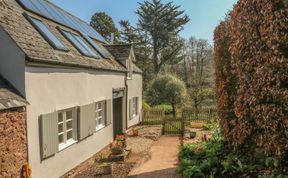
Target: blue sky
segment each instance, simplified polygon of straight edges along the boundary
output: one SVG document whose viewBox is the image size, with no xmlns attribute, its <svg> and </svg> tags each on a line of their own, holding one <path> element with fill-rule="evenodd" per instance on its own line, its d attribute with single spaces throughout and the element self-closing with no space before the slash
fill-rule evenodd
<svg viewBox="0 0 288 178">
<path fill-rule="evenodd" d="M 174 4 L 181 5 L 181 9 L 191 18 L 190 22 L 186 25 L 181 33 L 181 37 L 188 38 L 194 35 L 196 38 L 200 38 L 207 39 L 212 45 L 213 41 L 213 33 L 215 28 L 220 21 L 225 15 L 230 10 L 232 10 L 233 6 L 238 0 L 173 0 Z M 67 11 L 75 15 L 88 22 L 90 22 L 91 16 L 96 12 L 103 11 L 113 18 L 113 19 L 117 25 L 120 20 L 128 20 L 134 25 L 137 21 L 137 16 L 135 12 L 138 6 L 138 2 L 142 2 L 144 0 L 49 0 Z M 165 2 L 172 1 L 170 0 L 162 0 Z"/>
</svg>

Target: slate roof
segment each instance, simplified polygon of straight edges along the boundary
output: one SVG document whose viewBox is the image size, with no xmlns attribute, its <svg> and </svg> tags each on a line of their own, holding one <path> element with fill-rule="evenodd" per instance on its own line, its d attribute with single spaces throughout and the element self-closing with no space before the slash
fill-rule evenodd
<svg viewBox="0 0 288 178">
<path fill-rule="evenodd" d="M 114 59 L 102 59 L 104 58 L 97 59 L 86 57 L 80 54 L 78 50 L 58 31 L 56 27 L 59 27 L 65 30 L 75 33 L 80 33 L 74 30 L 63 26 L 50 20 L 25 10 L 18 4 L 16 0 L 6 0 L 4 1 L 0 0 L 0 24 L 26 55 L 26 59 L 28 62 L 39 63 L 47 63 L 55 65 L 67 65 L 75 67 L 84 68 L 122 72 L 127 72 L 126 68 Z M 24 12 L 31 16 L 36 17 L 44 22 L 49 27 L 52 32 L 69 50 L 69 52 L 59 51 L 54 49 L 40 34 L 28 21 L 23 15 Z M 103 44 L 100 41 L 99 44 Z"/>
<path fill-rule="evenodd" d="M 106 48 L 112 53 L 115 58 L 119 60 L 124 59 L 130 58 L 129 57 L 131 53 L 132 47 L 132 45 L 130 44 L 125 44 L 123 45 L 105 45 Z"/>
<path fill-rule="evenodd" d="M 131 50 L 133 50 L 133 45 L 131 44 L 125 44 L 121 45 L 105 45 L 105 46 L 110 52 L 117 60 L 127 60 L 129 57 L 131 53 Z M 132 63 L 133 71 L 137 73 L 142 73 L 142 71 L 132 60 Z"/>
<path fill-rule="evenodd" d="M 0 76 L 0 110 L 3 110 L 13 108 L 26 106 L 28 103 L 24 98 L 20 96 L 16 90 L 4 79 Z"/>
</svg>

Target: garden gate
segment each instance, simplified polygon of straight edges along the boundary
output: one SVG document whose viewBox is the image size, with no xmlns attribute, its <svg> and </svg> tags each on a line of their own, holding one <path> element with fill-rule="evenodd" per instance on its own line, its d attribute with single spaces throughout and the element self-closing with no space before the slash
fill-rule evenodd
<svg viewBox="0 0 288 178">
<path fill-rule="evenodd" d="M 162 109 L 154 108 L 149 109 L 143 110 L 143 119 L 142 124 L 147 125 L 163 125 L 163 134 L 166 135 L 182 135 L 184 132 L 184 127 L 182 117 L 175 119 L 173 117 L 165 115 L 165 111 Z"/>
<path fill-rule="evenodd" d="M 162 109 L 154 108 L 150 108 L 152 109 L 147 109 L 143 110 L 143 119 L 142 124 L 147 125 L 163 125 L 163 134 L 168 135 L 183 135 L 185 130 L 185 126 L 187 126 L 191 124 L 191 122 L 198 123 L 207 123 L 209 120 L 217 118 L 217 112 L 216 108 L 203 108 L 199 111 L 195 111 L 195 109 L 191 108 L 186 108 L 182 109 L 181 113 L 177 113 L 178 118 L 174 119 L 173 116 L 167 115 L 165 115 L 165 111 Z"/>
<path fill-rule="evenodd" d="M 166 135 L 183 135 L 184 133 L 184 124 L 182 116 L 181 118 L 174 119 L 173 117 L 164 117 L 163 122 L 163 134 Z"/>
</svg>

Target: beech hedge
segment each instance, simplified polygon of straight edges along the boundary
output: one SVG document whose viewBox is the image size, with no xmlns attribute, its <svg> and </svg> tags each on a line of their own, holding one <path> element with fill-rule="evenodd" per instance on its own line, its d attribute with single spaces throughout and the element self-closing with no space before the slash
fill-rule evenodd
<svg viewBox="0 0 288 178">
<path fill-rule="evenodd" d="M 220 118 L 221 131 L 226 140 L 230 142 L 232 146 L 248 150 L 253 152 L 261 150 L 268 155 L 276 156 L 281 159 L 288 158 L 288 4 L 286 0 L 239 0 L 232 11 L 227 17 L 216 29 L 214 34 L 215 48 L 215 59 L 217 96 L 218 110 Z"/>
</svg>

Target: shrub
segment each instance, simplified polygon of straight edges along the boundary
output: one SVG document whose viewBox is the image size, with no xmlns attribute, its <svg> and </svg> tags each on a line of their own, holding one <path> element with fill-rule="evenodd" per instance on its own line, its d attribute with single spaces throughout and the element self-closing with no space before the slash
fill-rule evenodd
<svg viewBox="0 0 288 178">
<path fill-rule="evenodd" d="M 205 130 L 209 131 L 213 131 L 217 129 L 219 129 L 219 125 L 218 120 L 210 120 L 202 126 L 202 129 Z"/>
<path fill-rule="evenodd" d="M 214 133 L 214 134 L 211 140 L 207 142 L 188 144 L 181 147 L 179 154 L 179 160 L 178 171 L 182 174 L 183 178 L 192 178 L 196 177 L 203 178 L 214 177 L 212 178 L 233 177 L 252 177 L 287 178 L 287 170 L 283 169 L 279 167 L 278 160 L 272 157 L 261 156 L 251 159 L 250 155 L 245 152 L 243 152 L 231 149 L 222 136 L 219 130 Z"/>
<path fill-rule="evenodd" d="M 288 114 L 288 30 L 288 3 L 284 0 L 239 0 L 234 9 L 230 14 L 225 21 L 220 24 L 215 31 L 215 59 L 217 91 L 217 99 L 221 128 L 223 135 L 234 147 L 245 149 L 250 152 L 256 154 L 257 150 L 262 150 L 267 155 L 276 156 L 281 160 L 287 155 L 288 145 L 288 122 L 287 118 Z"/>
<path fill-rule="evenodd" d="M 147 102 L 143 100 L 142 103 L 142 108 L 147 110 L 151 108 L 151 107 Z"/>
<path fill-rule="evenodd" d="M 164 110 L 166 115 L 173 114 L 173 109 L 171 105 L 169 104 L 160 104 L 162 105 L 158 105 L 154 106 L 154 108 L 163 109 Z"/>
<path fill-rule="evenodd" d="M 162 75 L 159 75 L 154 79 L 151 82 L 148 88 L 147 94 L 148 100 L 152 105 L 155 105 L 164 103 L 168 103 L 172 106 L 173 110 L 173 115 L 175 119 L 176 117 L 176 106 L 183 105 L 183 103 L 186 98 L 187 94 L 187 90 L 184 82 L 175 76 L 174 76 L 170 74 L 166 74 Z"/>
</svg>

